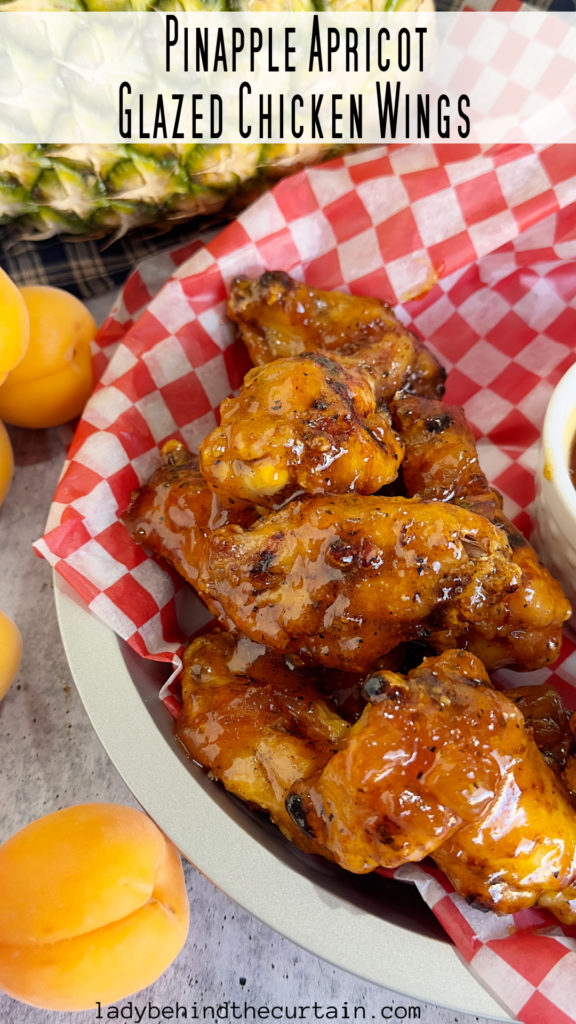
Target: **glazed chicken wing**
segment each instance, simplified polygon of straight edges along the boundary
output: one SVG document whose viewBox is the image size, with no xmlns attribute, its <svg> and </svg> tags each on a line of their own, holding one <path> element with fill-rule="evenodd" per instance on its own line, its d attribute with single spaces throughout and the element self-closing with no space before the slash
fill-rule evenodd
<svg viewBox="0 0 576 1024">
<path fill-rule="evenodd" d="M 561 783 L 545 763 L 520 712 L 508 696 L 493 690 L 483 665 L 469 652 L 453 651 L 428 659 L 406 676 L 384 671 L 374 672 L 363 685 L 369 702 L 357 723 L 352 727 L 329 708 L 312 681 L 314 670 L 295 668 L 285 658 L 240 635 L 217 630 L 192 642 L 185 653 L 182 686 L 183 704 L 176 735 L 189 754 L 235 795 L 267 813 L 286 836 L 304 850 L 332 859 L 347 869 L 361 874 L 382 865 L 391 868 L 432 855 L 462 895 L 478 905 L 508 914 L 532 905 L 546 906 L 568 923 L 576 923 L 576 895 L 571 886 L 576 873 L 576 814 Z"/>
<path fill-rule="evenodd" d="M 485 516 L 507 534 L 519 575 L 519 586 L 505 597 L 502 616 L 495 633 L 486 634 L 480 622 L 472 647 L 490 669 L 509 662 L 511 652 L 516 667 L 531 670 L 553 662 L 559 654 L 563 624 L 570 616 L 571 610 L 559 584 L 542 564 L 533 549 L 520 532 L 503 513 L 501 495 L 490 487 L 480 467 L 474 438 L 460 408 L 417 396 L 399 397 L 393 404 L 393 419 L 406 449 L 402 467 L 404 487 L 409 497 L 453 503 Z M 432 638 L 432 646 L 441 642 L 441 638 Z"/>
<path fill-rule="evenodd" d="M 333 352 L 353 366 L 364 368 L 374 376 L 378 401 L 387 401 L 399 390 L 438 397 L 444 392 L 445 371 L 416 337 L 401 324 L 388 305 L 380 300 L 336 292 L 319 291 L 293 279 L 283 272 L 268 272 L 256 280 L 240 277 L 233 282 L 228 305 L 229 316 L 237 325 L 255 365 L 313 350 Z"/>
<path fill-rule="evenodd" d="M 576 903 L 571 905 L 573 880 L 576 876 L 576 813 L 563 787 L 542 758 L 520 713 L 508 696 L 492 689 L 483 665 L 469 652 L 451 651 L 425 661 L 405 677 L 391 672 L 376 672 L 364 684 L 370 703 L 349 732 L 345 743 L 315 775 L 294 784 L 285 802 L 290 814 L 307 835 L 328 849 L 339 864 L 352 871 L 365 872 L 379 866 L 393 867 L 431 855 L 463 896 L 482 907 L 509 914 L 536 904 L 552 909 L 562 920 L 576 922 Z"/>
<path fill-rule="evenodd" d="M 489 511 L 491 517 L 502 507 L 502 500 L 498 492 L 491 489 L 480 466 L 474 437 L 461 407 L 447 405 L 440 401 L 418 396 L 397 396 L 392 405 L 394 421 L 407 447 L 407 459 L 403 469 L 403 481 L 407 495 L 440 501 L 468 504 L 476 511 Z"/>
<path fill-rule="evenodd" d="M 507 695 L 516 705 L 522 713 L 527 726 L 531 729 L 536 743 L 545 760 L 560 773 L 564 772 L 569 758 L 573 751 L 575 739 L 571 726 L 573 714 L 565 708 L 560 694 L 547 683 L 537 685 L 530 685 L 523 687 L 516 687 L 506 691 Z"/>
<path fill-rule="evenodd" d="M 545 760 L 561 778 L 571 796 L 576 799 L 576 714 L 566 708 L 559 693 L 546 683 L 539 685 L 531 685 L 524 687 L 515 687 L 506 693 L 522 713 L 527 725 L 532 731 L 535 741 Z"/>
<path fill-rule="evenodd" d="M 348 492 L 373 493 L 397 477 L 402 451 L 386 410 L 376 411 L 373 383 L 362 371 L 345 367 L 322 353 L 306 353 L 293 358 L 280 359 L 250 371 L 238 396 L 226 399 L 220 406 L 221 423 L 200 445 L 200 470 L 212 489 L 224 503 L 231 499 L 239 499 L 274 508 L 279 507 L 296 493 L 316 494 Z"/>
<path fill-rule="evenodd" d="M 192 758 L 204 767 L 232 793 L 266 812 L 289 839 L 310 852 L 319 852 L 319 846 L 295 825 L 284 806 L 285 796 L 293 782 L 323 766 L 346 736 L 349 725 L 332 710 L 303 672 L 290 667 L 282 657 L 238 634 L 215 631 L 192 642 L 185 652 L 182 685 L 183 707 L 177 723 L 177 736 Z"/>
<path fill-rule="evenodd" d="M 221 606 L 225 615 L 254 640 L 317 664 L 360 673 L 402 641 L 427 638 L 432 630 L 443 631 L 442 642 L 447 646 L 465 646 L 471 630 L 480 622 L 486 634 L 497 632 L 504 597 L 519 584 L 505 534 L 481 516 L 455 506 L 397 498 L 346 496 L 335 498 L 309 498 L 292 501 L 280 511 L 262 518 L 247 530 L 236 524 L 214 531 L 202 551 L 204 559 L 197 585 L 201 593 Z"/>
<path fill-rule="evenodd" d="M 198 459 L 181 443 L 169 440 L 162 450 L 163 464 L 152 476 L 147 484 L 132 495 L 131 504 L 122 516 L 122 520 L 133 538 L 150 552 L 165 559 L 193 586 L 197 583 L 202 550 L 207 537 L 212 530 L 230 523 L 250 526 L 259 515 L 254 508 L 242 502 L 229 503 L 225 509 L 204 481 L 198 469 Z M 217 602 L 208 600 L 207 604 L 215 615 L 224 619 L 224 614 Z"/>
</svg>

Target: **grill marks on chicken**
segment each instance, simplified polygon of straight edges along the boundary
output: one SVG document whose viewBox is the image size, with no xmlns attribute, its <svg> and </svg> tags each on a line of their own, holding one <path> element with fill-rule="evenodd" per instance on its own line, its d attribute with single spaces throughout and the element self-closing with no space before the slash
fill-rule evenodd
<svg viewBox="0 0 576 1024">
<path fill-rule="evenodd" d="M 576 726 L 553 692 L 528 688 L 503 695 L 493 690 L 484 665 L 535 669 L 555 659 L 569 605 L 522 535 L 503 514 L 501 497 L 486 481 L 463 410 L 440 403 L 445 372 L 383 302 L 311 289 L 281 273 L 266 273 L 258 281 L 235 280 L 228 308 L 256 363 L 238 397 L 221 404 L 221 425 L 201 445 L 200 464 L 176 441 L 163 448 L 164 465 L 134 498 L 123 519 L 133 537 L 170 563 L 194 586 L 225 627 L 193 642 L 185 653 L 178 737 L 191 756 L 236 795 L 266 812 L 288 839 L 357 873 L 433 856 L 460 893 L 476 905 L 506 913 L 535 905 L 549 908 L 561 921 L 576 924 L 576 819 L 570 798 L 576 790 Z M 402 457 L 400 498 L 372 493 L 395 480 Z M 404 675 L 413 647 L 420 664 Z M 425 649 L 444 653 L 421 660 Z"/>
<path fill-rule="evenodd" d="M 296 493 L 315 494 L 356 492 L 372 494 L 396 478 L 403 452 L 385 407 L 377 411 L 373 383 L 362 370 L 342 366 L 338 361 L 318 352 L 278 360 L 250 371 L 238 396 L 227 399 L 220 405 L 221 423 L 200 445 L 200 470 L 210 486 L 223 502 L 238 499 L 276 509 Z"/>
<path fill-rule="evenodd" d="M 406 449 L 402 469 L 404 490 L 411 497 L 452 503 L 485 516 L 506 534 L 513 552 L 513 560 L 518 570 L 518 586 L 504 598 L 503 612 L 496 631 L 486 632 L 480 619 L 470 645 L 489 668 L 493 669 L 510 662 L 525 670 L 536 669 L 554 661 L 559 654 L 563 623 L 569 618 L 571 610 L 559 584 L 542 564 L 531 546 L 503 512 L 501 495 L 490 486 L 479 464 L 475 441 L 461 408 L 417 396 L 399 397 L 393 402 L 393 420 Z M 443 646 L 443 638 L 432 636 L 432 647 Z"/>
<path fill-rule="evenodd" d="M 285 802 L 297 822 L 312 838 L 326 846 L 339 864 L 351 871 L 368 871 L 377 866 L 393 867 L 431 855 L 466 899 L 484 908 L 510 914 L 533 905 L 547 906 L 563 920 L 576 922 L 571 886 L 576 874 L 576 814 L 564 788 L 542 758 L 520 712 L 506 694 L 493 690 L 482 663 L 468 652 L 451 651 L 425 661 L 405 677 L 391 672 L 374 673 L 364 684 L 370 703 L 348 734 L 345 744 L 315 775 L 294 784 Z"/>
<path fill-rule="evenodd" d="M 312 662 L 360 673 L 402 641 L 428 638 L 432 629 L 445 630 L 446 646 L 464 645 L 471 630 L 480 620 L 487 633 L 497 629 L 504 596 L 519 583 L 506 536 L 483 517 L 453 506 L 395 498 L 345 496 L 337 498 L 309 498 L 291 502 L 281 511 L 258 520 L 252 528 L 225 527 L 213 532 L 205 549 L 205 561 L 197 583 L 202 594 L 219 602 L 228 618 L 254 640 Z"/>
<path fill-rule="evenodd" d="M 123 519 L 133 536 L 151 550 L 169 561 L 198 591 L 214 615 L 227 625 L 233 624 L 255 640 L 318 664 L 360 673 L 405 641 L 425 642 L 436 652 L 453 647 L 470 648 L 490 665 L 514 664 L 526 668 L 538 667 L 552 659 L 569 604 L 528 545 L 511 547 L 503 530 L 467 507 L 399 498 L 345 496 L 294 500 L 275 514 L 260 516 L 255 506 L 233 498 L 225 508 L 205 482 L 185 447 L 171 445 L 166 463 L 134 499 Z"/>
<path fill-rule="evenodd" d="M 190 755 L 234 794 L 267 813 L 286 836 L 307 852 L 319 853 L 357 874 L 433 856 L 462 895 L 479 906 L 509 913 L 534 905 L 546 906 L 569 924 L 576 921 L 572 884 L 576 874 L 576 818 L 564 787 L 544 761 L 521 714 L 509 696 L 493 690 L 483 665 L 467 651 L 451 651 L 428 659 L 406 676 L 384 670 L 370 674 L 363 685 L 368 703 L 357 723 L 351 727 L 328 706 L 313 682 L 314 670 L 297 668 L 278 654 L 238 634 L 216 631 L 192 642 L 184 655 L 183 709 L 177 724 L 177 736 Z"/>
<path fill-rule="evenodd" d="M 402 470 L 403 484 L 407 495 L 460 504 L 467 504 L 476 511 L 491 510 L 490 519 L 502 507 L 502 499 L 498 492 L 490 488 L 486 477 L 480 466 L 474 436 L 466 421 L 463 409 L 429 398 L 399 395 L 392 403 L 393 420 L 406 446 L 406 460 Z"/>
<path fill-rule="evenodd" d="M 351 366 L 367 370 L 374 379 L 377 397 L 380 402 L 388 401 L 397 391 L 440 397 L 444 391 L 445 371 L 418 339 L 402 325 L 387 303 L 371 298 L 317 290 L 293 279 L 285 272 L 268 272 L 255 280 L 239 277 L 232 283 L 228 306 L 229 317 L 236 323 L 253 362 L 257 365 L 309 351 L 326 351 L 336 354 Z"/>
</svg>

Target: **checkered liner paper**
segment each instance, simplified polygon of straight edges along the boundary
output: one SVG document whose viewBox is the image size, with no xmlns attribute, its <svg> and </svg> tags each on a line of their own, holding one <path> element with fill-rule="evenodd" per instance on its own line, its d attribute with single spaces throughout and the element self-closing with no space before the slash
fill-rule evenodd
<svg viewBox="0 0 576 1024">
<path fill-rule="evenodd" d="M 449 371 L 446 401 L 463 404 L 478 439 L 482 463 L 492 483 L 504 493 L 508 514 L 529 533 L 537 446 L 545 408 L 554 385 L 576 357 L 576 147 L 561 146 L 538 150 L 521 145 L 485 151 L 469 146 L 410 145 L 361 151 L 281 182 L 205 246 L 198 242 L 147 262 L 134 272 L 95 342 L 95 367 L 100 380 L 78 427 L 52 507 L 49 532 L 36 545 L 91 609 L 143 656 L 178 664 L 188 589 L 176 575 L 144 555 L 118 520 L 133 490 L 144 482 L 160 462 L 159 447 L 167 438 L 180 437 L 192 450 L 216 424 L 219 401 L 239 386 L 250 363 L 226 316 L 226 296 L 230 282 L 237 274 L 258 275 L 268 269 L 282 269 L 316 287 L 377 296 L 398 304 L 398 314 L 435 351 Z M 540 910 L 503 918 L 471 909 L 436 870 L 412 865 L 399 869 L 396 876 L 415 883 L 474 972 L 512 1014 L 528 1024 L 576 1022 L 576 928 L 562 927 Z M 566 701 L 576 708 L 576 646 L 567 636 L 555 670 L 533 673 L 527 681 L 552 678 Z"/>
</svg>

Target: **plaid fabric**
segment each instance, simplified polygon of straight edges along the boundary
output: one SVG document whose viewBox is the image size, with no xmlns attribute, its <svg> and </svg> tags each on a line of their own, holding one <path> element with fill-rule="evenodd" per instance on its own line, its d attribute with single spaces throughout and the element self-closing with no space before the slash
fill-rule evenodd
<svg viewBox="0 0 576 1024">
<path fill-rule="evenodd" d="M 197 237 L 206 238 L 206 223 L 188 223 L 161 234 L 150 229 L 131 232 L 119 240 L 66 240 L 59 238 L 41 241 L 18 241 L 13 230 L 0 229 L 0 265 L 18 285 L 38 284 L 49 285 L 67 289 L 82 299 L 89 299 L 122 285 L 133 268 L 149 256 L 158 255 L 190 242 Z"/>
</svg>

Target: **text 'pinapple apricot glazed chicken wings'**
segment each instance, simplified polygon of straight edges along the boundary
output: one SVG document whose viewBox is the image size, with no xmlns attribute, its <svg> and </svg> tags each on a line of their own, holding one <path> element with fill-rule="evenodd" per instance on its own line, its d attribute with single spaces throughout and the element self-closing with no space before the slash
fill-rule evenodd
<svg viewBox="0 0 576 1024">
<path fill-rule="evenodd" d="M 530 671 L 554 662 L 570 604 L 523 536 L 503 513 L 501 496 L 487 483 L 464 412 L 441 402 L 445 373 L 433 356 L 381 300 L 318 291 L 277 272 L 232 283 L 228 310 L 255 363 L 238 395 L 222 402 L 220 425 L 202 442 L 197 458 L 175 439 L 163 445 L 163 464 L 133 499 L 123 519 L 132 536 L 154 554 L 167 560 L 198 592 L 221 626 L 192 642 L 185 652 L 177 736 L 192 757 L 233 793 L 266 813 L 289 840 L 356 873 L 433 857 L 461 894 L 482 907 L 506 913 L 537 905 L 548 908 L 563 922 L 576 923 L 576 721 L 553 691 L 540 687 L 499 693 L 487 672 L 502 665 Z"/>
</svg>

